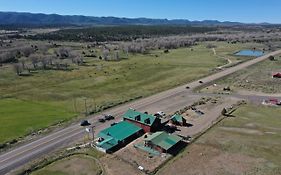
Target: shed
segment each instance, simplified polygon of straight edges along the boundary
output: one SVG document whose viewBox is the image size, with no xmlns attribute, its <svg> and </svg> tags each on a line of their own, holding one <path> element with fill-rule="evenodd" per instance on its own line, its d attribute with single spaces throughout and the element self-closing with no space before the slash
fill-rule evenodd
<svg viewBox="0 0 281 175">
<path fill-rule="evenodd" d="M 98 136 L 99 138 L 97 144 L 98 149 L 102 150 L 104 152 L 112 152 L 125 145 L 137 138 L 143 134 L 143 129 L 135 125 L 125 121 L 123 121 L 114 125 L 99 132 Z"/>
<path fill-rule="evenodd" d="M 186 120 L 183 116 L 176 114 L 172 116 L 170 120 L 173 124 L 182 126 L 186 126 L 187 122 L 186 124 Z"/>
<path fill-rule="evenodd" d="M 154 132 L 158 130 L 161 125 L 161 119 L 152 115 L 144 113 L 139 112 L 132 109 L 129 109 L 123 116 L 124 121 L 127 121 L 132 123 L 140 127 L 146 132 Z"/>
<path fill-rule="evenodd" d="M 176 147 L 182 140 L 182 138 L 178 136 L 166 133 L 167 132 L 157 132 L 147 136 L 144 140 L 145 142 L 145 146 L 149 147 L 163 153 L 163 152 L 165 153 L 171 151 L 172 148 Z"/>
</svg>

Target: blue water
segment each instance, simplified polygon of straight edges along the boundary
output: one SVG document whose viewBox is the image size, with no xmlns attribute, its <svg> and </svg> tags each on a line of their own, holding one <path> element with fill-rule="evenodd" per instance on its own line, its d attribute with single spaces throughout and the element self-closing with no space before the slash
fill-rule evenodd
<svg viewBox="0 0 281 175">
<path fill-rule="evenodd" d="M 234 55 L 239 56 L 248 56 L 259 57 L 264 55 L 264 52 L 260 51 L 252 50 L 242 50 L 238 52 Z"/>
</svg>

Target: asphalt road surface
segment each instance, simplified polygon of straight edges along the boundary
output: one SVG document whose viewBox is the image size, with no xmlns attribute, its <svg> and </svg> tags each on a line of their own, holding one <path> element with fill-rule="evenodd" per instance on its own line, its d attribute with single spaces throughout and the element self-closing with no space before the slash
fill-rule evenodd
<svg viewBox="0 0 281 175">
<path fill-rule="evenodd" d="M 117 116 L 115 120 L 117 121 L 121 119 L 121 115 L 130 107 L 141 111 L 149 111 L 149 113 L 153 113 L 158 111 L 162 111 L 169 113 L 176 111 L 197 101 L 206 94 L 194 94 L 192 91 L 193 89 L 211 82 L 233 73 L 239 70 L 244 69 L 263 60 L 267 59 L 269 55 L 276 55 L 281 54 L 281 50 L 279 50 L 258 58 L 249 61 L 227 69 L 204 78 L 200 79 L 201 83 L 198 82 L 200 80 L 189 83 L 185 85 L 156 94 L 149 97 L 145 98 L 104 111 L 104 113 L 109 113 Z M 77 139 L 83 137 L 85 130 L 79 126 L 79 123 L 73 125 L 58 131 L 52 133 L 39 139 L 13 149 L 7 152 L 0 155 L 0 173 L 1 175 L 9 172 L 43 155 L 45 155 L 61 147 L 73 142 Z M 99 115 L 94 115 L 90 117 L 90 122 L 100 129 L 108 126 L 110 124 L 106 123 L 102 124 L 97 122 Z M 258 97 L 238 96 L 241 98 L 260 100 L 265 97 Z M 186 88 L 188 85 L 189 89 Z"/>
</svg>

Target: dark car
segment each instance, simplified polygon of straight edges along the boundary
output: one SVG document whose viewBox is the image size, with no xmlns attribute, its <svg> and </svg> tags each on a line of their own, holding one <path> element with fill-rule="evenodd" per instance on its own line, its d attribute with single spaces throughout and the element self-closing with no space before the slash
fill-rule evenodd
<svg viewBox="0 0 281 175">
<path fill-rule="evenodd" d="M 116 122 L 115 122 L 110 125 L 113 126 L 117 124 Z"/>
<path fill-rule="evenodd" d="M 82 122 L 81 120 L 80 126 L 87 126 L 91 125 L 87 120 L 83 120 Z"/>
<path fill-rule="evenodd" d="M 108 114 L 109 115 L 104 115 L 104 119 L 107 120 L 113 120 L 114 118 L 112 115 Z"/>
<path fill-rule="evenodd" d="M 194 111 L 198 110 L 196 108 L 196 107 L 193 106 L 190 108 Z"/>
<path fill-rule="evenodd" d="M 200 80 L 199 83 L 202 84 L 204 82 Z"/>
<path fill-rule="evenodd" d="M 204 112 L 203 112 L 199 110 L 194 111 L 199 115 L 204 115 Z"/>
<path fill-rule="evenodd" d="M 105 121 L 105 119 L 103 118 L 101 118 L 97 120 L 101 123 L 104 123 Z"/>
</svg>

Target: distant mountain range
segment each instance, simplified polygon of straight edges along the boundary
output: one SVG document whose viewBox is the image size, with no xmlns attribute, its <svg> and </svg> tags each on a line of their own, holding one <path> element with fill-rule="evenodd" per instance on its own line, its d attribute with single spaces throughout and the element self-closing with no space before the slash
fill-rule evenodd
<svg viewBox="0 0 281 175">
<path fill-rule="evenodd" d="M 226 21 L 222 22 L 215 20 L 194 21 L 190 21 L 185 19 L 177 19 L 173 20 L 163 19 L 138 18 L 129 18 L 107 17 L 96 17 L 76 15 L 71 16 L 69 15 L 47 14 L 40 14 L 16 12 L 0 12 L 0 25 L 31 25 L 35 26 L 54 25 L 113 25 L 189 25 L 212 26 L 224 26 L 243 25 L 243 23 Z"/>
</svg>

